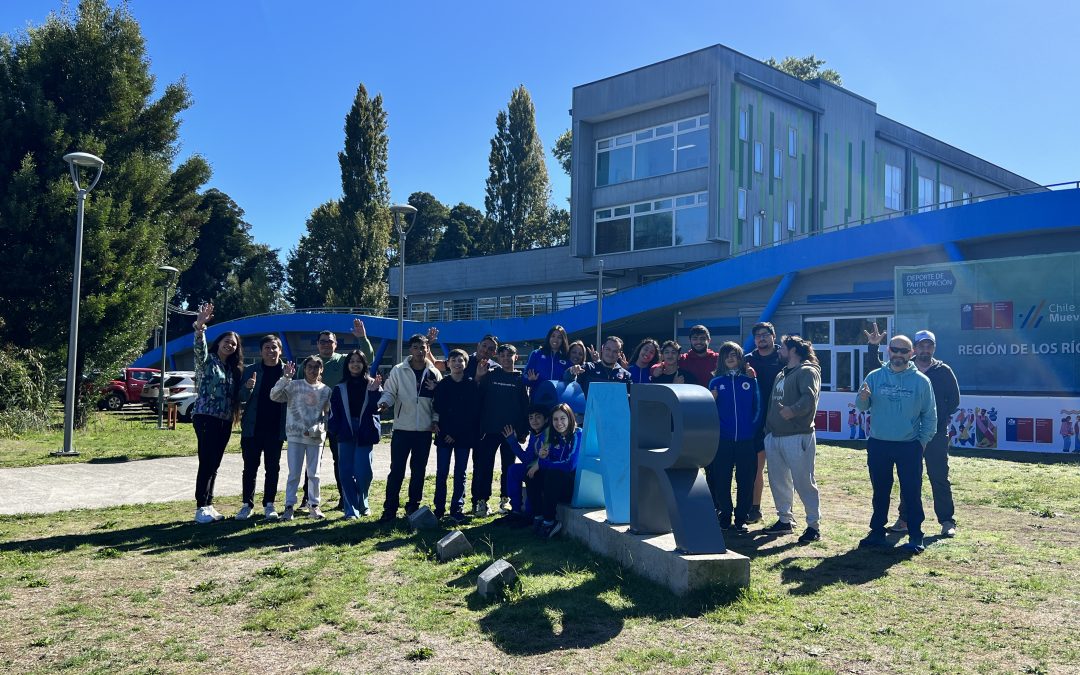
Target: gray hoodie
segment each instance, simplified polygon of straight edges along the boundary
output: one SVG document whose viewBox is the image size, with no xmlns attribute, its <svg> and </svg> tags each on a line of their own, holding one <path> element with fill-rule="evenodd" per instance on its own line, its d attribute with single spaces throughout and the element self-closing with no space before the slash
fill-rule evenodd
<svg viewBox="0 0 1080 675">
<path fill-rule="evenodd" d="M 813 433 L 820 389 L 820 369 L 818 365 L 810 362 L 804 362 L 794 367 L 786 367 L 777 375 L 770 392 L 765 428 L 765 433 L 780 437 Z M 791 420 L 784 419 L 780 414 L 780 404 L 796 413 Z"/>
</svg>

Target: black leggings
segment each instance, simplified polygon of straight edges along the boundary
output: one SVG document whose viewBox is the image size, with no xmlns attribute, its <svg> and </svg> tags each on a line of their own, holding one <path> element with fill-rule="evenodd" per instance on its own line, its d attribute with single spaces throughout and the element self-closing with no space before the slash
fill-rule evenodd
<svg viewBox="0 0 1080 675">
<path fill-rule="evenodd" d="M 212 506 L 215 480 L 227 445 L 231 435 L 232 421 L 205 415 L 193 415 L 193 426 L 198 440 L 198 466 L 195 491 L 196 507 Z"/>
</svg>

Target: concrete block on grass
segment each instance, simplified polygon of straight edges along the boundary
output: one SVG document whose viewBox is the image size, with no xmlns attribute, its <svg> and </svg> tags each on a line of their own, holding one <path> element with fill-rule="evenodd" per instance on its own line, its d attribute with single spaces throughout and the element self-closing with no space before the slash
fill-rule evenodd
<svg viewBox="0 0 1080 675">
<path fill-rule="evenodd" d="M 517 580 L 517 574 L 515 569 L 506 559 L 500 559 L 493 563 L 480 574 L 477 583 L 477 593 L 483 597 L 490 597 L 500 592 L 503 587 L 515 584 Z"/>
<path fill-rule="evenodd" d="M 408 516 L 408 521 L 411 529 L 415 530 L 426 529 L 433 529 L 439 526 L 438 520 L 432 512 L 427 506 L 422 506 Z"/>
<path fill-rule="evenodd" d="M 437 558 L 442 562 L 473 553 L 473 547 L 464 534 L 460 531 L 454 531 L 449 533 L 437 542 L 436 547 Z"/>
</svg>

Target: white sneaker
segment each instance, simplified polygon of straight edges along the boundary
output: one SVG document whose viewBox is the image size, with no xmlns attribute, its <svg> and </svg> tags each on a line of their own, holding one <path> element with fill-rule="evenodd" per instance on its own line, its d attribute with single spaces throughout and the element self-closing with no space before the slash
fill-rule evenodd
<svg viewBox="0 0 1080 675">
<path fill-rule="evenodd" d="M 888 531 L 896 533 L 904 533 L 908 532 L 908 527 L 906 522 L 904 519 L 898 518 L 893 525 L 887 527 Z"/>
<path fill-rule="evenodd" d="M 951 538 L 956 536 L 957 532 L 956 524 L 951 521 L 946 521 L 942 523 L 941 532 L 941 536 Z"/>
<path fill-rule="evenodd" d="M 252 513 L 253 507 L 245 503 L 235 516 L 235 520 L 245 520 L 249 519 Z"/>
<path fill-rule="evenodd" d="M 486 517 L 490 512 L 487 502 L 478 500 L 474 506 L 474 515 L 478 517 Z"/>
<path fill-rule="evenodd" d="M 294 516 L 294 505 L 287 505 L 281 518 L 284 521 L 289 521 L 293 520 Z"/>
<path fill-rule="evenodd" d="M 511 511 L 511 506 L 510 499 L 503 497 L 500 502 L 500 510 L 505 511 Z"/>
<path fill-rule="evenodd" d="M 273 504 L 267 504 L 264 508 L 264 518 L 271 521 L 278 520 L 279 517 L 275 509 Z"/>
<path fill-rule="evenodd" d="M 209 511 L 207 507 L 198 507 L 195 511 L 194 519 L 196 523 L 205 524 L 215 522 L 215 519 Z"/>
<path fill-rule="evenodd" d="M 205 507 L 209 512 L 212 517 L 214 521 L 219 521 L 224 519 L 224 516 L 217 511 L 212 505 L 208 505 L 210 506 Z"/>
<path fill-rule="evenodd" d="M 325 518 L 325 516 L 317 504 L 310 507 L 309 514 L 310 518 L 319 520 Z"/>
</svg>

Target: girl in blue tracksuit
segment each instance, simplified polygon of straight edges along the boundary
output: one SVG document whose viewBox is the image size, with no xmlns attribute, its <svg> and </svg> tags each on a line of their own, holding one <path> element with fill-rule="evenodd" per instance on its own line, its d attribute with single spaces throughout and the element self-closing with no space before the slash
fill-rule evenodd
<svg viewBox="0 0 1080 675">
<path fill-rule="evenodd" d="M 726 342 L 719 349 L 717 374 L 708 385 L 716 403 L 720 424 L 720 438 L 716 455 L 706 470 L 706 476 L 722 529 L 731 529 L 733 515 L 735 531 L 742 533 L 747 532 L 745 524 L 752 504 L 752 496 L 757 466 L 757 455 L 754 445 L 755 433 L 762 414 L 762 407 L 757 382 L 748 375 L 743 350 L 736 342 Z M 733 507 L 731 496 L 731 481 L 734 469 L 737 496 Z"/>
<path fill-rule="evenodd" d="M 531 388 L 535 383 L 546 380 L 561 380 L 565 372 L 570 366 L 570 362 L 568 354 L 569 342 L 565 329 L 560 325 L 555 325 L 549 329 L 543 345 L 539 348 L 531 352 L 522 376 L 526 386 Z"/>
<path fill-rule="evenodd" d="M 539 504 L 541 518 L 537 523 L 537 534 L 550 540 L 562 530 L 562 524 L 556 520 L 557 504 L 569 502 L 572 496 L 575 475 L 581 443 L 581 432 L 577 427 L 575 415 L 567 404 L 561 402 L 551 411 L 551 419 L 542 444 L 537 452 L 537 461 L 527 470 L 529 499 L 535 510 Z"/>
<path fill-rule="evenodd" d="M 352 520 L 370 514 L 368 492 L 373 475 L 372 466 L 372 448 L 380 439 L 381 427 L 378 405 L 381 395 L 381 377 L 370 378 L 367 358 L 361 350 L 355 350 L 348 355 L 341 383 L 334 387 L 331 396 L 331 409 L 327 430 L 338 437 L 338 454 L 345 519 Z"/>
</svg>

